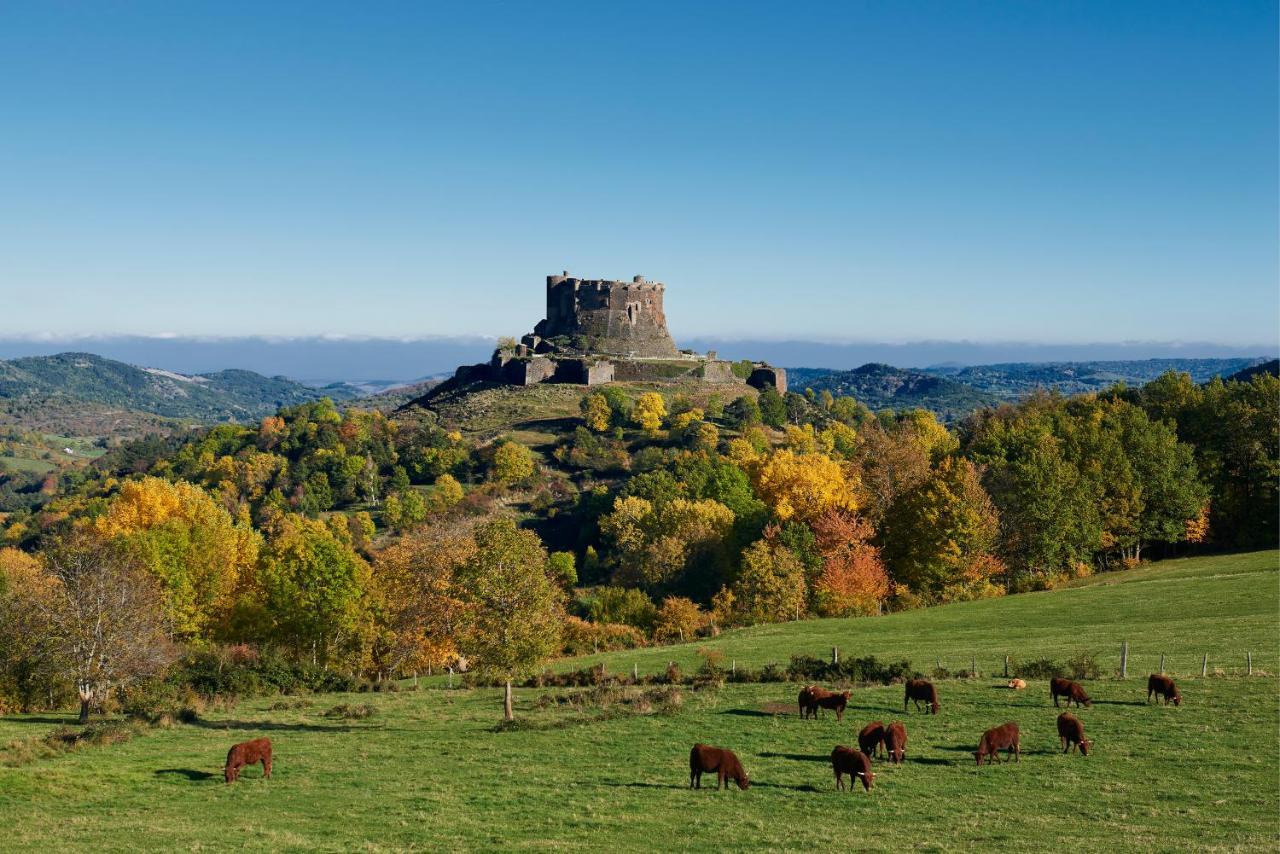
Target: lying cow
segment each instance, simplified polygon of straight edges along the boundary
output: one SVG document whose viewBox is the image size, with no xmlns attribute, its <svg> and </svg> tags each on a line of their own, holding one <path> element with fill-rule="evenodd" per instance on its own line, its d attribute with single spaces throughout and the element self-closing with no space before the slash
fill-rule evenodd
<svg viewBox="0 0 1280 854">
<path fill-rule="evenodd" d="M 896 721 L 884 729 L 883 742 L 891 762 L 898 765 L 903 761 L 907 739 L 906 729 L 903 723 Z"/>
<path fill-rule="evenodd" d="M 846 773 L 852 777 L 860 779 L 864 786 L 864 790 L 868 791 L 872 788 L 875 775 L 871 770 L 871 763 L 869 757 L 864 753 L 845 746 L 837 746 L 832 751 L 831 760 L 838 791 L 844 788 L 842 775 Z M 853 785 L 851 780 L 850 791 L 853 792 Z"/>
<path fill-rule="evenodd" d="M 1175 706 L 1180 706 L 1182 697 L 1173 680 L 1166 676 L 1153 674 L 1149 676 L 1147 699 L 1149 703 L 1153 695 L 1163 696 L 1166 706 L 1171 699 Z"/>
<path fill-rule="evenodd" d="M 1064 754 L 1078 746 L 1079 752 L 1086 757 L 1092 744 L 1085 736 L 1083 723 L 1075 716 L 1069 712 L 1063 712 L 1057 719 L 1057 727 Z"/>
<path fill-rule="evenodd" d="M 705 772 L 717 772 L 717 790 L 727 788 L 729 780 L 735 782 L 741 790 L 747 790 L 750 786 L 749 778 L 737 756 L 730 750 L 697 743 L 693 747 L 690 754 L 690 788 L 701 789 L 701 775 Z"/>
<path fill-rule="evenodd" d="M 917 710 L 919 710 L 921 701 L 926 702 L 932 714 L 937 714 L 939 709 L 938 696 L 935 686 L 929 681 L 922 679 L 914 679 L 905 682 L 904 699 L 904 712 L 908 710 L 908 702 L 914 701 Z"/>
<path fill-rule="evenodd" d="M 1020 736 L 1018 725 L 1012 721 L 988 730 L 983 734 L 977 750 L 974 755 L 979 766 L 983 765 L 983 757 L 989 757 L 991 761 L 999 762 L 998 751 L 1003 750 L 1007 751 L 1006 760 L 1010 756 L 1015 757 L 1015 761 L 1020 761 Z"/>
<path fill-rule="evenodd" d="M 1026 690 L 1027 684 L 1025 680 L 1018 678 L 1014 678 L 1009 681 L 1007 687 L 1012 690 Z"/>
<path fill-rule="evenodd" d="M 1056 677 L 1051 679 L 1050 686 L 1051 697 L 1056 707 L 1060 706 L 1057 699 L 1061 696 L 1066 697 L 1069 708 L 1073 701 L 1078 706 L 1091 707 L 1091 700 L 1080 684 L 1066 678 Z"/>
<path fill-rule="evenodd" d="M 270 779 L 272 766 L 272 744 L 269 738 L 260 738 L 234 745 L 228 753 L 224 770 L 225 782 L 229 784 L 237 780 L 243 767 L 261 762 L 265 779 Z"/>
<path fill-rule="evenodd" d="M 883 754 L 883 741 L 885 734 L 885 729 L 883 723 L 879 721 L 874 721 L 863 728 L 858 735 L 859 748 L 861 752 L 870 756 L 874 756 L 878 753 Z"/>
</svg>

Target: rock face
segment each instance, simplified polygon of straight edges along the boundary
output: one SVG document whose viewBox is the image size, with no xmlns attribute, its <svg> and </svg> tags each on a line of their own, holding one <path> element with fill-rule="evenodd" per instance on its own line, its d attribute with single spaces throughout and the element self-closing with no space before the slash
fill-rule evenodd
<svg viewBox="0 0 1280 854">
<path fill-rule="evenodd" d="M 546 287 L 546 318 L 536 325 L 532 338 L 534 349 L 541 349 L 541 341 L 554 340 L 559 350 L 637 358 L 674 358 L 678 356 L 676 345 L 667 328 L 663 304 L 665 285 L 636 276 L 631 282 L 581 279 L 569 276 L 565 274 L 548 276 Z"/>
</svg>

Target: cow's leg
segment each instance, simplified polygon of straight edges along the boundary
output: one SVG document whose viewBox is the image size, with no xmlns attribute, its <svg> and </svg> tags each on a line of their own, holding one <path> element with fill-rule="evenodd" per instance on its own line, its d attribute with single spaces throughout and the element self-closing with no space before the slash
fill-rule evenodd
<svg viewBox="0 0 1280 854">
<path fill-rule="evenodd" d="M 271 775 L 271 757 L 267 756 L 262 759 L 262 762 L 265 779 L 270 779 Z"/>
</svg>

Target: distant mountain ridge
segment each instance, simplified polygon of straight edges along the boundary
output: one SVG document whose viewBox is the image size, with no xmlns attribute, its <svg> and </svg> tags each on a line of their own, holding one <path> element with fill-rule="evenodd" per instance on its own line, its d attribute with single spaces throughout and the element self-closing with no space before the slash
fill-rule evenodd
<svg viewBox="0 0 1280 854">
<path fill-rule="evenodd" d="M 1169 371 L 1186 372 L 1199 384 L 1216 377 L 1242 379 L 1269 368 L 1262 358 L 1164 359 L 1038 363 L 1010 363 L 974 366 L 938 365 L 918 370 L 897 368 L 873 362 L 850 371 L 798 368 L 788 369 L 790 387 L 797 392 L 809 388 L 854 397 L 872 409 L 927 408 L 950 420 L 982 406 L 1018 399 L 1037 389 L 1052 389 L 1068 395 L 1100 391 L 1120 383 L 1138 387 Z"/>
<path fill-rule="evenodd" d="M 341 402 L 358 396 L 358 391 L 342 383 L 317 389 L 283 377 L 266 377 L 250 371 L 236 369 L 190 375 L 154 368 L 140 367 L 86 353 L 65 353 L 0 361 L 0 420 L 53 432 L 82 433 L 86 431 L 69 429 L 78 421 L 99 421 L 108 416 L 119 422 L 154 425 L 154 417 L 207 423 L 257 421 L 282 407 L 329 397 Z"/>
</svg>

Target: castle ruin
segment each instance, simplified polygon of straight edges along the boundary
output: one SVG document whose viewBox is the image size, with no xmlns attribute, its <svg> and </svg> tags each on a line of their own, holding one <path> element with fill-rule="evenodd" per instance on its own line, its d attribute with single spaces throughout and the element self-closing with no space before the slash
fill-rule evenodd
<svg viewBox="0 0 1280 854">
<path fill-rule="evenodd" d="M 686 379 L 715 383 L 737 383 L 786 391 L 786 371 L 763 363 L 722 361 L 713 352 L 705 355 L 678 349 L 667 328 L 663 302 L 666 285 L 637 276 L 629 281 L 575 278 L 566 272 L 546 278 L 546 317 L 517 343 L 498 347 L 488 363 L 460 367 L 454 377 L 461 382 L 482 380 L 520 385 L 554 382 L 594 385 L 614 381 L 671 381 Z"/>
</svg>

